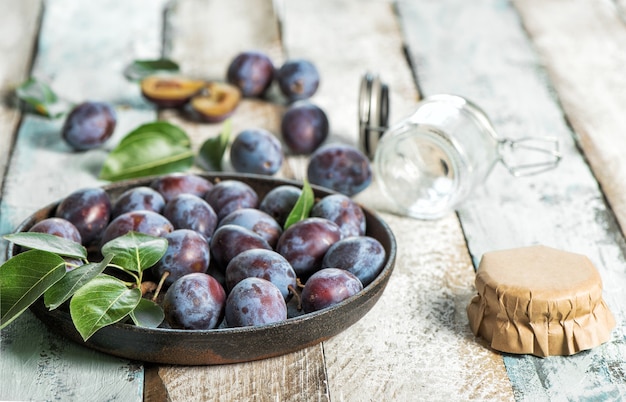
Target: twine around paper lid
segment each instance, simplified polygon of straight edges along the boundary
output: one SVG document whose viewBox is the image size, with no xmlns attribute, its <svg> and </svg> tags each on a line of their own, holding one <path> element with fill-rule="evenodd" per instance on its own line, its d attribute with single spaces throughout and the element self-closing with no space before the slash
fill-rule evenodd
<svg viewBox="0 0 626 402">
<path fill-rule="evenodd" d="M 602 297 L 602 284 L 600 275 L 589 259 L 583 255 L 567 252 L 544 246 L 533 246 L 521 248 L 489 252 L 484 254 L 476 274 L 475 284 L 478 293 L 466 308 L 472 332 L 488 341 L 493 349 L 513 354 L 531 354 L 542 357 L 554 355 L 571 355 L 597 346 L 609 340 L 615 321 Z"/>
</svg>

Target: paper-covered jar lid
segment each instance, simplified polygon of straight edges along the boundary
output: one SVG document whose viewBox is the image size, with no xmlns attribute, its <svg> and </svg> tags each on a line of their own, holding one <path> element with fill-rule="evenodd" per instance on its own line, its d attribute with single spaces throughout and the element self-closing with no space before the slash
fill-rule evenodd
<svg viewBox="0 0 626 402">
<path fill-rule="evenodd" d="M 602 280 L 597 270 L 586 256 L 543 246 L 532 246 L 484 253 L 477 271 L 475 282 L 477 293 L 466 308 L 471 329 L 475 335 L 482 337 L 495 349 L 503 352 L 519 354 L 531 354 L 543 357 L 554 355 L 569 355 L 595 347 L 609 340 L 615 321 L 602 297 Z"/>
</svg>

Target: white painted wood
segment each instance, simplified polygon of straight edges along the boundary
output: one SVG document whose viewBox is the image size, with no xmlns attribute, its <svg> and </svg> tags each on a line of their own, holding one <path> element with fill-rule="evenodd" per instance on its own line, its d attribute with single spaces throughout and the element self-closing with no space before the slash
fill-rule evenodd
<svg viewBox="0 0 626 402">
<path fill-rule="evenodd" d="M 626 179 L 626 164 L 623 160 L 623 151 L 626 147 L 625 129 L 626 119 L 623 108 L 626 103 L 626 77 L 623 72 L 626 60 L 623 44 L 626 40 L 626 30 L 614 3 L 607 0 L 592 4 L 582 1 L 571 2 L 565 7 L 555 2 L 516 1 L 515 3 L 523 18 L 524 24 L 541 55 L 569 122 L 575 131 L 579 142 L 622 227 L 626 226 L 626 195 L 623 184 Z"/>
<path fill-rule="evenodd" d="M 495 169 L 485 185 L 458 212 L 475 265 L 484 252 L 539 243 L 587 255 L 600 271 L 605 287 L 605 297 L 618 322 L 611 342 L 587 352 L 570 357 L 542 359 L 528 356 L 508 356 L 504 358 L 516 399 L 524 400 L 573 399 L 618 399 L 625 396 L 624 363 L 626 352 L 623 342 L 626 275 L 623 256 L 624 241 L 610 209 L 605 205 L 603 195 L 587 165 L 574 144 L 573 135 L 556 100 L 549 81 L 514 9 L 506 2 L 482 1 L 474 2 L 446 1 L 442 2 L 401 2 L 399 8 L 411 53 L 417 62 L 416 69 L 421 87 L 427 94 L 451 92 L 469 97 L 486 110 L 500 135 L 517 138 L 524 135 L 555 136 L 560 140 L 563 157 L 561 165 L 550 173 L 513 180 L 501 166 Z M 582 22 L 581 15 L 593 17 L 596 4 L 583 6 L 583 2 L 572 2 L 564 9 L 562 2 L 538 2 L 527 3 L 526 24 L 533 27 L 535 17 L 546 21 L 542 29 L 557 32 L 561 29 L 555 21 L 576 9 L 570 35 L 559 33 L 551 48 L 544 47 L 546 53 L 556 52 L 554 58 L 566 50 L 585 47 L 584 35 L 593 31 L 593 27 Z M 604 43 L 594 51 L 621 47 L 620 35 Z M 594 63 L 598 57 L 586 52 L 585 61 Z M 582 88 L 589 77 L 576 74 Z M 567 63 L 561 67 L 579 71 L 580 67 Z M 537 41 L 543 48 L 546 38 L 540 36 Z M 602 81 L 610 76 L 601 73 L 597 78 Z M 573 35 L 575 25 L 581 35 Z M 597 132 L 601 137 L 613 133 Z"/>
<path fill-rule="evenodd" d="M 0 137 L 0 199 L 2 195 L 2 184 L 10 153 L 20 116 L 13 94 L 16 87 L 27 78 L 37 32 L 42 5 L 41 0 L 31 0 L 16 2 L 9 0 L 1 0 L 0 5 L 1 12 L 0 16 L 0 52 L 3 56 L 4 62 L 0 64 L 0 97 L 3 101 L 0 105 L 0 130 L 4 133 Z"/>
<path fill-rule="evenodd" d="M 156 116 L 151 109 L 128 110 L 122 107 L 127 104 L 144 105 L 136 85 L 125 81 L 122 75 L 123 68 L 134 59 L 159 56 L 162 1 L 105 1 L 92 4 L 73 0 L 54 0 L 46 3 L 33 76 L 49 82 L 58 94 L 75 102 L 87 99 L 112 101 L 117 106 L 119 124 L 108 149 L 126 133 L 140 123 L 153 120 Z M 0 334 L 0 369 L 5 374 L 0 381 L 0 400 L 141 400 L 143 388 L 143 370 L 137 364 L 92 351 L 48 332 L 30 313 L 26 313 Z M 70 193 L 78 188 L 103 184 L 96 178 L 107 150 L 95 150 L 82 153 L 71 152 L 60 136 L 61 119 L 52 120 L 29 115 L 24 116 L 7 172 L 0 208 L 0 233 L 4 235 L 35 210 Z M 0 244 L 3 261 L 6 241 Z"/>
</svg>

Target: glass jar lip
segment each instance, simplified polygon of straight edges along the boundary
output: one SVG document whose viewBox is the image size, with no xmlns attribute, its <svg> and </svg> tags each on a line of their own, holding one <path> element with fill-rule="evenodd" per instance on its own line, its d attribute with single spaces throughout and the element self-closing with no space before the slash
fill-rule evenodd
<svg viewBox="0 0 626 402">
<path fill-rule="evenodd" d="M 419 110 L 419 104 L 435 102 L 441 102 L 450 103 L 456 108 L 465 112 L 473 119 L 475 120 L 478 126 L 484 128 L 497 145 L 500 140 L 500 138 L 487 114 L 486 114 L 482 108 L 470 100 L 462 96 L 453 94 L 434 94 L 421 99 L 416 110 Z"/>
<path fill-rule="evenodd" d="M 443 131 L 432 125 L 404 121 L 390 129 L 388 133 L 382 136 L 374 158 L 374 170 L 377 184 L 384 196 L 397 208 L 399 213 L 416 218 L 429 220 L 441 218 L 446 214 L 453 211 L 458 205 L 463 197 L 461 186 L 462 178 L 468 173 L 463 170 L 467 164 L 463 162 L 463 156 L 458 147 Z M 402 138 L 410 136 L 418 138 L 434 145 L 444 153 L 451 165 L 447 168 L 453 171 L 451 195 L 446 203 L 438 208 L 427 211 L 411 205 L 405 205 L 393 196 L 393 191 L 385 176 L 382 156 L 390 142 Z"/>
</svg>

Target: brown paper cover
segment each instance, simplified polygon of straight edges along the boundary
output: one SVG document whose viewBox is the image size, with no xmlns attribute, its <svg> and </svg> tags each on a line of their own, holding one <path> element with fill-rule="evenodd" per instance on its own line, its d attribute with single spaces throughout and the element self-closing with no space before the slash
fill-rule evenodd
<svg viewBox="0 0 626 402">
<path fill-rule="evenodd" d="M 531 354 L 543 357 L 553 355 L 570 355 L 599 345 L 609 340 L 615 321 L 602 297 L 602 284 L 600 275 L 589 259 L 583 255 L 563 251 L 543 246 L 533 246 L 521 248 L 489 252 L 484 254 L 476 274 L 475 285 L 478 293 L 466 308 L 472 332 L 489 342 L 492 348 L 503 352 L 519 354 Z"/>
</svg>

